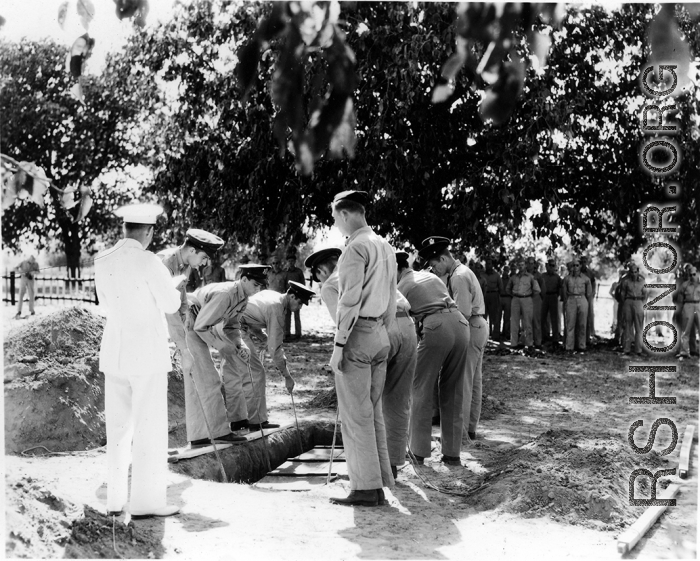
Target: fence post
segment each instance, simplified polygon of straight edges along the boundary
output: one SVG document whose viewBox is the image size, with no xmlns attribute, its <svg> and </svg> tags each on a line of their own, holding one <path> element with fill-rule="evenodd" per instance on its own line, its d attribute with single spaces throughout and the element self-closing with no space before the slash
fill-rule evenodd
<svg viewBox="0 0 700 561">
<path fill-rule="evenodd" d="M 11 272 L 10 273 L 10 293 L 11 305 L 13 306 L 16 304 L 15 299 L 15 272 L 13 271 Z"/>
</svg>

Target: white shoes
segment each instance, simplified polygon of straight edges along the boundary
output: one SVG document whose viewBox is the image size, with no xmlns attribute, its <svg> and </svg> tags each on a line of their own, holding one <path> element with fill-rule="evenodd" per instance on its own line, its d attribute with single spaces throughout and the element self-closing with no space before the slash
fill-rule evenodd
<svg viewBox="0 0 700 561">
<path fill-rule="evenodd" d="M 142 519 L 154 517 L 166 517 L 174 515 L 179 513 L 180 509 L 178 506 L 172 505 L 167 505 L 158 509 L 154 509 L 149 512 L 137 512 L 131 511 L 131 519 Z"/>
</svg>

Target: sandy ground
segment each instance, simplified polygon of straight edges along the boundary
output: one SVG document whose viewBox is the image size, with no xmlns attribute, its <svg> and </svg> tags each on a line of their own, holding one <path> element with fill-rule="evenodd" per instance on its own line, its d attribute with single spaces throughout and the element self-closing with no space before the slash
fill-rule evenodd
<svg viewBox="0 0 700 561">
<path fill-rule="evenodd" d="M 349 482 L 342 480 L 304 492 L 272 491 L 249 485 L 216 483 L 169 472 L 169 500 L 183 507 L 180 516 L 159 520 L 130 521 L 128 528 L 136 549 L 117 539 L 115 549 L 101 551 L 100 556 L 236 559 L 251 556 L 261 559 L 352 559 L 357 558 L 376 559 L 586 559 L 619 558 L 616 548 L 617 531 L 610 523 L 587 526 L 565 522 L 556 512 L 540 509 L 518 514 L 498 506 L 484 510 L 488 490 L 476 501 L 439 493 L 425 486 L 408 463 L 400 472 L 396 487 L 390 492 L 390 506 L 375 508 L 350 508 L 330 505 L 328 497 L 347 494 Z M 539 359 L 518 355 L 487 354 L 484 361 L 484 392 L 505 404 L 501 411 L 482 421 L 477 442 L 463 444 L 462 467 L 448 467 L 436 461 L 439 448 L 419 474 L 433 483 L 460 480 L 477 483 L 501 461 L 504 453 L 525 445 L 548 429 L 567 429 L 591 434 L 613 433 L 623 440 L 632 421 L 644 419 L 643 436 L 658 416 L 667 416 L 676 421 L 681 438 L 686 424 L 698 421 L 698 366 L 685 363 L 677 375 L 658 374 L 657 394 L 678 396 L 677 406 L 629 406 L 628 396 L 645 394 L 646 375 L 628 373 L 626 361 L 602 346 L 594 352 L 573 358 L 551 354 Z M 105 453 L 98 451 L 76 455 L 40 457 L 7 456 L 5 464 L 7 486 L 18 481 L 47 489 L 70 507 L 64 509 L 75 519 L 83 505 L 105 512 Z M 695 444 L 691 473 L 677 502 L 647 534 L 629 557 L 642 559 L 693 556 L 697 533 L 697 448 Z M 288 345 L 289 366 L 297 378 L 296 402 L 299 419 L 334 418 L 334 410 L 309 410 L 304 405 L 311 397 L 332 387 L 332 379 L 323 371 L 323 345 L 317 339 L 329 337 L 331 325 L 324 308 L 315 303 L 301 313 L 304 326 L 313 326 L 311 339 Z M 272 421 L 294 422 L 294 413 L 280 377 L 270 373 L 268 395 Z M 671 439 L 665 429 L 660 430 L 653 450 L 662 450 Z M 13 326 L 7 306 L 3 315 L 5 337 Z M 56 556 L 79 556 L 59 544 Z M 675 467 L 681 443 L 669 457 L 669 467 Z M 112 529 L 108 519 L 102 530 L 109 545 Z M 38 305 L 38 316 L 56 309 Z M 599 332 L 604 330 L 605 313 L 601 310 Z M 638 467 L 646 467 L 644 456 L 639 456 Z M 121 515 L 117 525 L 128 521 Z"/>
</svg>

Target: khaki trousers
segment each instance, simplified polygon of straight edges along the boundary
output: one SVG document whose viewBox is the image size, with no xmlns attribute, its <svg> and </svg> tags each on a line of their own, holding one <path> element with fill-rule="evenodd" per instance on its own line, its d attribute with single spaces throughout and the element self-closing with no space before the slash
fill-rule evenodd
<svg viewBox="0 0 700 561">
<path fill-rule="evenodd" d="M 222 390 L 222 381 L 211 356 L 208 343 L 201 337 L 210 338 L 208 333 L 201 335 L 189 328 L 187 334 L 187 345 L 194 359 L 194 366 L 192 372 L 196 386 L 196 390 L 191 376 L 184 376 L 186 416 L 187 438 L 189 442 L 210 437 L 206 423 L 208 421 L 212 431 L 211 437 L 216 438 L 230 433 L 230 427 Z M 202 405 L 206 414 L 206 421 L 202 409 Z M 201 399 L 201 405 L 196 395 Z"/>
<path fill-rule="evenodd" d="M 351 490 L 368 490 L 394 486 L 389 458 L 382 405 L 382 394 L 385 382 L 389 344 L 387 332 L 382 322 L 358 319 L 344 347 L 339 367 L 340 372 L 335 374 L 335 379 L 344 448 L 345 447 Z"/>
<path fill-rule="evenodd" d="M 637 300 L 625 299 L 623 306 L 623 310 L 625 327 L 624 352 L 630 352 L 633 340 L 635 344 L 635 352 L 640 353 L 642 352 L 643 306 L 643 300 Z"/>
<path fill-rule="evenodd" d="M 475 432 L 479 421 L 482 401 L 482 368 L 484 351 L 489 338 L 486 320 L 478 316 L 474 316 L 469 320 L 470 332 L 469 346 L 467 352 L 467 367 L 464 382 L 463 423 L 465 432 Z"/>
<path fill-rule="evenodd" d="M 501 337 L 500 327 L 501 301 L 498 291 L 494 292 L 488 292 L 484 293 L 484 297 L 486 312 L 488 318 L 489 328 L 489 336 L 496 341 L 500 341 Z"/>
<path fill-rule="evenodd" d="M 266 373 L 258 355 L 259 350 L 247 331 L 241 331 L 242 339 L 250 351 L 250 363 L 246 362 L 234 352 L 228 352 L 222 353 L 222 372 L 225 381 L 226 403 L 228 418 L 233 422 L 247 419 L 252 426 L 269 420 L 266 404 Z"/>
<path fill-rule="evenodd" d="M 429 457 L 431 453 L 432 399 L 434 382 L 438 379 L 442 448 L 443 454 L 455 457 L 460 454 L 463 423 L 464 382 L 467 366 L 467 355 L 470 338 L 469 324 L 459 311 L 454 309 L 444 313 L 437 313 L 427 316 L 423 322 L 423 335 L 418 345 L 416 371 L 414 379 L 409 438 L 411 452 L 423 457 Z"/>
<path fill-rule="evenodd" d="M 687 354 L 690 352 L 697 353 L 698 349 L 698 345 L 696 341 L 696 336 L 700 329 L 700 303 L 684 303 L 682 310 L 682 326 L 683 326 L 681 338 L 681 352 Z"/>
<path fill-rule="evenodd" d="M 574 350 L 575 347 L 581 350 L 586 349 L 586 324 L 588 312 L 588 303 L 585 296 L 581 295 L 573 295 L 568 297 L 566 304 L 566 339 L 565 346 L 566 350 Z"/>
<path fill-rule="evenodd" d="M 521 322 L 522 322 L 523 337 L 526 346 L 533 346 L 533 330 L 532 326 L 533 314 L 533 304 L 532 297 L 521 298 L 513 296 L 512 300 L 511 309 L 511 346 L 514 347 L 518 345 L 518 334 Z"/>
<path fill-rule="evenodd" d="M 533 336 L 534 344 L 538 346 L 542 345 L 542 299 L 541 294 L 537 293 L 532 295 L 533 311 L 532 321 L 533 329 Z"/>
<path fill-rule="evenodd" d="M 383 411 L 386 429 L 388 453 L 391 465 L 395 466 L 402 465 L 405 461 L 408 437 L 411 403 L 411 398 L 417 358 L 417 339 L 413 320 L 408 317 L 399 317 L 391 326 L 388 332 L 390 348 L 387 366 L 386 380 L 383 393 Z"/>
</svg>

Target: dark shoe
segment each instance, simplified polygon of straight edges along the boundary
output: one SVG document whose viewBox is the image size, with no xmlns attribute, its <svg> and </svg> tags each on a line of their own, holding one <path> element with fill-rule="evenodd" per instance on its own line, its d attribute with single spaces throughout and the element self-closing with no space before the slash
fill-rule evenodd
<svg viewBox="0 0 700 561">
<path fill-rule="evenodd" d="M 396 478 L 397 480 L 398 474 L 397 466 L 393 465 L 391 465 L 391 469 L 392 475 L 395 480 Z"/>
<path fill-rule="evenodd" d="M 247 438 L 243 436 L 239 436 L 232 433 L 222 436 L 214 438 L 215 443 L 222 443 L 243 442 L 247 442 Z"/>
<path fill-rule="evenodd" d="M 201 439 L 189 442 L 189 447 L 192 449 L 199 448 L 211 445 L 211 440 L 207 438 L 203 439 Z"/>
<path fill-rule="evenodd" d="M 441 461 L 447 465 L 456 466 L 461 466 L 461 462 L 459 457 L 455 457 L 444 455 L 443 454 Z"/>
<path fill-rule="evenodd" d="M 330 498 L 330 502 L 335 504 L 351 506 L 378 506 L 379 502 L 377 489 L 371 490 L 357 490 L 351 491 L 347 497 L 343 498 Z"/>
<path fill-rule="evenodd" d="M 174 515 L 179 513 L 179 507 L 172 505 L 167 505 L 164 507 L 160 508 L 148 513 L 132 513 L 131 518 L 136 520 L 141 519 L 145 519 L 153 517 L 165 517 Z"/>
<path fill-rule="evenodd" d="M 269 429 L 280 428 L 280 424 L 271 423 L 268 421 L 266 421 L 262 423 L 250 423 L 250 427 L 252 431 L 260 430 L 261 425 L 263 429 Z"/>
<path fill-rule="evenodd" d="M 469 432 L 467 433 L 470 440 L 476 440 L 476 433 L 474 432 Z"/>
<path fill-rule="evenodd" d="M 233 432 L 240 431 L 238 430 L 249 428 L 249 423 L 247 419 L 246 419 L 230 423 L 230 430 Z"/>
<path fill-rule="evenodd" d="M 440 426 L 440 417 L 441 416 L 437 415 L 433 417 L 432 418 L 432 426 Z"/>
<path fill-rule="evenodd" d="M 377 492 L 378 496 L 378 505 L 381 506 L 385 506 L 389 504 L 388 500 L 386 500 L 383 489 L 379 489 Z"/>
</svg>

